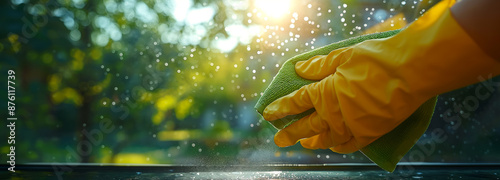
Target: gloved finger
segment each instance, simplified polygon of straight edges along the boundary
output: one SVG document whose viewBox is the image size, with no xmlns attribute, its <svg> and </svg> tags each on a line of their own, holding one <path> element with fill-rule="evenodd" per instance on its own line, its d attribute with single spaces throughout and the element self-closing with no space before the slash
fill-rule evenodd
<svg viewBox="0 0 500 180">
<path fill-rule="evenodd" d="M 341 58 L 346 48 L 341 48 L 331 52 L 327 55 L 323 55 L 315 56 L 306 61 L 300 61 L 295 64 L 295 70 L 298 75 L 303 78 L 313 80 L 320 80 L 336 72 L 337 67 L 339 66 L 341 61 L 339 58 Z"/>
<path fill-rule="evenodd" d="M 313 112 L 313 113 L 293 123 L 276 133 L 274 138 L 275 144 L 281 147 L 285 147 L 290 146 L 296 144 L 299 140 L 303 138 L 307 138 L 318 134 L 327 131 L 329 126 L 325 121 L 320 119 L 320 117 L 317 112 Z"/>
<path fill-rule="evenodd" d="M 338 143 L 335 143 L 332 138 L 332 134 L 331 131 L 326 131 L 324 132 L 309 138 L 303 139 L 300 140 L 301 145 L 305 148 L 310 149 L 328 149 L 335 146 L 336 145 L 338 145 Z"/>
<path fill-rule="evenodd" d="M 305 138 L 300 140 L 302 147 L 309 149 L 328 149 L 332 147 L 332 146 L 326 144 L 333 144 L 329 142 L 324 142 L 324 139 L 320 139 L 319 137 L 320 135 L 325 133 L 329 133 L 331 131 L 327 131 L 320 134 L 313 136 L 309 138 Z"/>
<path fill-rule="evenodd" d="M 355 143 L 354 139 L 351 139 L 351 140 L 343 144 L 330 148 L 333 152 L 335 152 L 343 154 L 347 154 L 355 152 L 359 150 L 360 148 L 355 145 Z"/>
<path fill-rule="evenodd" d="M 343 154 L 347 154 L 352 153 L 359 150 L 360 149 L 356 147 L 354 143 L 356 141 L 352 140 L 352 139 L 342 144 L 338 145 L 330 138 L 331 137 L 331 131 L 327 131 L 309 138 L 301 139 L 300 142 L 303 147 L 309 149 L 329 149 L 335 152 Z"/>
<path fill-rule="evenodd" d="M 344 144 L 352 139 L 351 134 L 348 132 L 343 132 L 339 131 L 335 133 L 332 132 L 336 129 L 331 129 L 328 131 L 326 131 L 312 137 L 300 140 L 302 146 L 309 149 L 328 149 L 339 145 Z"/>
<path fill-rule="evenodd" d="M 320 82 L 316 82 L 302 87 L 299 89 L 291 93 L 276 100 L 267 106 L 264 110 L 263 116 L 265 120 L 270 121 L 277 120 L 275 119 L 280 119 L 289 115 L 293 115 L 301 113 L 310 109 L 314 108 L 312 100 L 312 97 L 317 97 L 320 95 L 312 94 L 311 97 L 311 93 L 317 93 L 318 91 L 318 87 Z"/>
</svg>

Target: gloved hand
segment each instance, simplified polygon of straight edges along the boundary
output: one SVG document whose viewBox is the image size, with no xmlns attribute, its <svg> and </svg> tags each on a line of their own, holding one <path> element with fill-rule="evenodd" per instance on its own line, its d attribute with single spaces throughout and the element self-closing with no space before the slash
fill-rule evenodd
<svg viewBox="0 0 500 180">
<path fill-rule="evenodd" d="M 350 47 L 334 50 L 326 56 L 317 56 L 305 61 L 297 63 L 295 67 L 297 74 L 303 78 L 321 81 L 304 86 L 298 90 L 275 101 L 266 107 L 263 115 L 266 120 L 270 121 L 282 118 L 288 115 L 298 114 L 315 107 L 316 112 L 297 121 L 278 132 L 274 139 L 276 144 L 281 147 L 290 146 L 300 140 L 303 147 L 313 149 L 330 149 L 339 153 L 349 153 L 359 150 L 395 128 L 428 99 L 442 93 L 478 82 L 480 76 L 489 77 L 500 74 L 500 63 L 484 53 L 457 23 L 451 15 L 449 8 L 453 3 L 449 1 L 442 1 L 405 29 L 391 38 L 369 40 Z"/>
</svg>

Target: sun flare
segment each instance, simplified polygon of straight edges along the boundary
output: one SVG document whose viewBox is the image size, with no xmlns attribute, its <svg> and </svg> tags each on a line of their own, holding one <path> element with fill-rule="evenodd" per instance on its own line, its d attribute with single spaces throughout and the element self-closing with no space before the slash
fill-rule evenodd
<svg viewBox="0 0 500 180">
<path fill-rule="evenodd" d="M 288 13 L 290 9 L 291 4 L 291 0 L 254 0 L 254 5 L 259 9 L 266 15 L 271 18 L 273 18 L 277 19 Z"/>
</svg>

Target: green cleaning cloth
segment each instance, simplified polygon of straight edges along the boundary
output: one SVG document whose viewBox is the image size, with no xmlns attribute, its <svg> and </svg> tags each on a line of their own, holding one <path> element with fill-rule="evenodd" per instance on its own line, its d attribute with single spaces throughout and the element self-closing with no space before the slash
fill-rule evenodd
<svg viewBox="0 0 500 180">
<path fill-rule="evenodd" d="M 360 150 L 366 156 L 380 167 L 386 171 L 393 172 L 397 164 L 401 159 L 411 148 L 418 140 L 428 127 L 433 113 L 437 97 L 430 99 L 423 104 L 409 117 L 396 128 Z M 255 107 L 258 112 L 262 115 L 265 108 L 271 103 L 277 99 L 294 91 L 305 85 L 315 82 L 315 81 L 304 79 L 297 75 L 294 67 L 296 62 L 307 60 L 317 55 L 326 55 L 333 50 L 354 45 L 363 41 L 371 39 L 387 38 L 399 32 L 401 30 L 393 30 L 384 32 L 365 35 L 355 37 L 327 45 L 322 47 L 293 57 L 285 62 L 275 77 L 259 99 Z M 275 128 L 279 130 L 296 121 L 310 114 L 315 111 L 314 108 L 297 115 L 292 115 L 270 122 Z"/>
</svg>

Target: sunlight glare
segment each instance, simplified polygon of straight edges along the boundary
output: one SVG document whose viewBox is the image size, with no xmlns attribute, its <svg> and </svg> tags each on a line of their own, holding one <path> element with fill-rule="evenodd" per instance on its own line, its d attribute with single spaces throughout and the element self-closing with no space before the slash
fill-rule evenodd
<svg viewBox="0 0 500 180">
<path fill-rule="evenodd" d="M 291 1 L 289 0 L 257 0 L 255 1 L 255 5 L 259 10 L 260 8 L 263 12 L 264 13 L 270 17 L 275 18 L 279 18 L 287 13 L 288 13 L 291 3 Z"/>
</svg>

